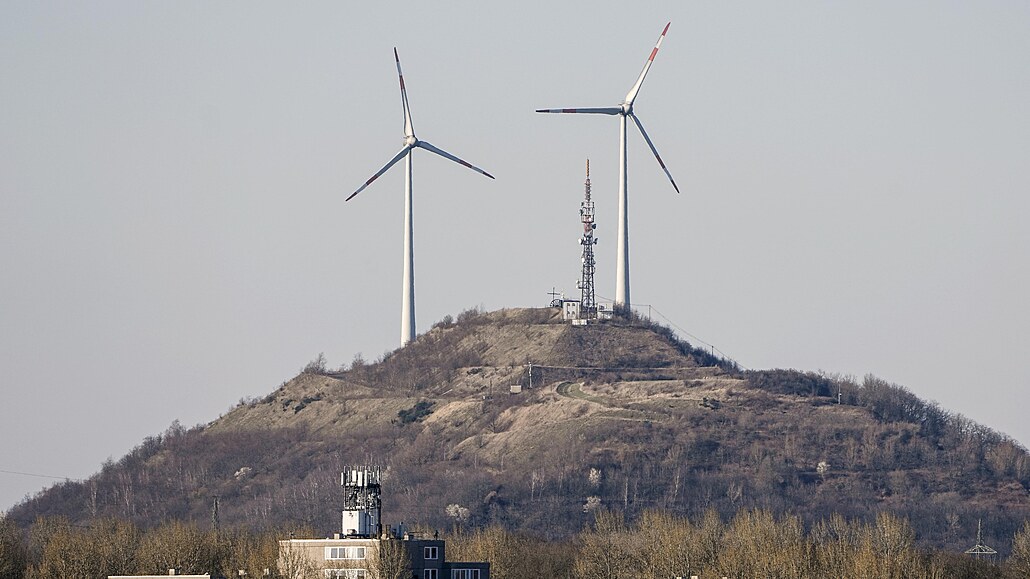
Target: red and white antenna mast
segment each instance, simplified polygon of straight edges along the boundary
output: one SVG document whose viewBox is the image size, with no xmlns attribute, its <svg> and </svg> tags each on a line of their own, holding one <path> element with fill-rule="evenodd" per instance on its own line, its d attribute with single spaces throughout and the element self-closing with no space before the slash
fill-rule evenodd
<svg viewBox="0 0 1030 579">
<path fill-rule="evenodd" d="M 581 279 L 578 284 L 581 294 L 581 319 L 592 319 L 597 318 L 597 308 L 595 294 L 594 275 L 595 271 L 594 246 L 597 242 L 593 232 L 596 228 L 595 217 L 595 207 L 591 197 L 591 184 L 589 174 L 589 159 L 586 164 L 585 197 L 581 205 L 580 213 L 583 226 L 583 234 L 580 240 L 582 248 L 582 268 Z"/>
</svg>

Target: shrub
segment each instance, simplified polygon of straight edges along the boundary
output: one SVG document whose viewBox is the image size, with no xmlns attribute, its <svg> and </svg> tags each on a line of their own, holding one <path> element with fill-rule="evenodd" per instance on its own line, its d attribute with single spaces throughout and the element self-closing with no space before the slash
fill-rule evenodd
<svg viewBox="0 0 1030 579">
<path fill-rule="evenodd" d="M 429 415 L 432 411 L 431 409 L 434 403 L 430 401 L 422 400 L 415 404 L 412 408 L 399 411 L 398 417 L 403 425 L 422 420 Z"/>
</svg>

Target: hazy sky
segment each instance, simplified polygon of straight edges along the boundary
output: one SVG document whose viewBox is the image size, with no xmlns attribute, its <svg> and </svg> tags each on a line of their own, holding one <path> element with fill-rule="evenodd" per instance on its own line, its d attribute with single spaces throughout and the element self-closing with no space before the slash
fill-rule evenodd
<svg viewBox="0 0 1030 579">
<path fill-rule="evenodd" d="M 392 49 L 400 50 L 417 135 L 495 174 L 495 182 L 421 150 L 414 160 L 417 328 L 469 307 L 543 306 L 553 285 L 572 293 L 579 273 L 578 218 L 585 158 L 590 157 L 598 219 L 598 294 L 614 294 L 618 121 L 613 117 L 533 114 L 536 107 L 617 106 L 631 86 L 666 21 L 673 24 L 634 107 L 684 193 L 677 196 L 637 133 L 629 135 L 632 296 L 751 368 L 783 367 L 880 376 L 1030 444 L 1028 339 L 1030 282 L 1030 2 L 666 2 L 641 7 L 623 2 L 302 2 L 1 2 L 0 19 L 0 470 L 83 478 L 177 419 L 188 425 L 212 421 L 243 397 L 265 395 L 323 351 L 334 366 L 395 348 L 399 336 L 403 171 L 399 165 L 352 201 L 343 201 L 402 146 L 401 109 Z M 0 510 L 52 481 L 0 472 Z"/>
</svg>

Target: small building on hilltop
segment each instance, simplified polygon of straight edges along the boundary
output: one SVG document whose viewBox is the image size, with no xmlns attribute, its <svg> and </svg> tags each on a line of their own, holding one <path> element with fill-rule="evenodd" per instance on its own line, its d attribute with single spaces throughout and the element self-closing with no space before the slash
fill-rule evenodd
<svg viewBox="0 0 1030 579">
<path fill-rule="evenodd" d="M 344 505 L 341 515 L 341 532 L 330 538 L 293 538 L 279 541 L 279 573 L 289 579 L 300 579 L 314 576 L 338 579 L 489 579 L 489 562 L 452 562 L 446 560 L 444 541 L 437 538 L 421 537 L 398 528 L 384 527 L 381 522 L 381 471 L 379 467 L 350 467 L 341 474 L 341 484 L 344 488 Z"/>
</svg>

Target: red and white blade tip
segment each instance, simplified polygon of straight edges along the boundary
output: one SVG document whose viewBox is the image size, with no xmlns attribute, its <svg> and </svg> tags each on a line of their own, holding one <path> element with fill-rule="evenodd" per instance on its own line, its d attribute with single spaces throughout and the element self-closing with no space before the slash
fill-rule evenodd
<svg viewBox="0 0 1030 579">
<path fill-rule="evenodd" d="M 660 36 L 659 41 L 653 49 L 651 54 L 648 60 L 653 61 L 657 54 L 660 45 L 662 41 L 666 35 L 669 28 L 671 24 L 671 20 L 665 27 L 662 32 Z"/>
</svg>

